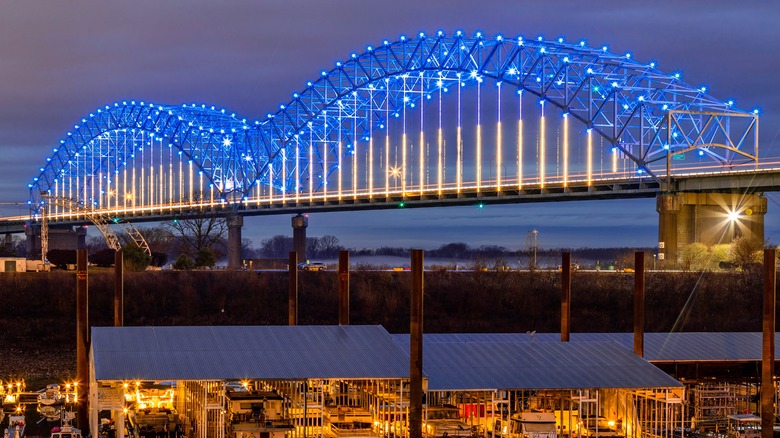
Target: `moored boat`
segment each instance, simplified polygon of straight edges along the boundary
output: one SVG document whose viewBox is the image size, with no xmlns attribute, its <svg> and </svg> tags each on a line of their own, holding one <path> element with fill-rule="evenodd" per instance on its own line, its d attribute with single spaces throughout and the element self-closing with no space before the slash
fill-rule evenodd
<svg viewBox="0 0 780 438">
<path fill-rule="evenodd" d="M 4 438 L 24 438 L 25 422 L 25 417 L 22 415 L 10 415 L 9 418 L 9 426 L 5 429 L 4 434 Z"/>
<path fill-rule="evenodd" d="M 82 438 L 81 434 L 81 430 L 76 428 L 69 425 L 64 425 L 62 426 L 54 427 L 51 432 L 50 438 Z"/>
</svg>

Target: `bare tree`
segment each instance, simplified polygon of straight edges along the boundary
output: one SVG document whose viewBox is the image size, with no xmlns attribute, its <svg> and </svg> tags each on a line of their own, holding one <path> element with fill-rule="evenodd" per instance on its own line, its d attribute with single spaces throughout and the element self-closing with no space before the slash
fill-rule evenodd
<svg viewBox="0 0 780 438">
<path fill-rule="evenodd" d="M 215 209 L 203 209 L 185 217 L 172 220 L 165 225 L 168 229 L 184 246 L 183 250 L 189 254 L 193 255 L 204 249 L 210 249 L 226 236 L 227 228 L 226 218 L 218 216 Z"/>
</svg>

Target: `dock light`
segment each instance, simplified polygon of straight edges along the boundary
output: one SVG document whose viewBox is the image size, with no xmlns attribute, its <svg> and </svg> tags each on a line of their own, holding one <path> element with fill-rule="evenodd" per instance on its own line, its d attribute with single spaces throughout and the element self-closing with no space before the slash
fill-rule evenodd
<svg viewBox="0 0 780 438">
<path fill-rule="evenodd" d="M 727 213 L 727 217 L 730 223 L 731 222 L 735 222 L 739 220 L 739 216 L 740 216 L 739 212 L 735 211 L 730 211 Z"/>
</svg>

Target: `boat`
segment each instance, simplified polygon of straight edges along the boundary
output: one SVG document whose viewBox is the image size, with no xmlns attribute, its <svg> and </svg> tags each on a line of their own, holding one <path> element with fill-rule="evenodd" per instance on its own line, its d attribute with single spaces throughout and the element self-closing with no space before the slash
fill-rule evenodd
<svg viewBox="0 0 780 438">
<path fill-rule="evenodd" d="M 22 415 L 10 415 L 9 418 L 9 425 L 6 429 L 4 433 L 4 438 L 24 438 L 25 422 L 25 417 Z"/>
<path fill-rule="evenodd" d="M 76 428 L 69 425 L 65 425 L 52 428 L 50 438 L 82 438 L 81 430 Z"/>
<path fill-rule="evenodd" d="M 57 421 L 61 420 L 61 406 L 55 405 L 46 405 L 38 404 L 37 411 L 45 420 L 50 422 Z"/>
<path fill-rule="evenodd" d="M 60 390 L 60 385 L 56 384 L 49 384 L 38 396 L 37 400 L 39 404 L 48 406 L 61 404 L 65 401 L 62 393 Z"/>
</svg>

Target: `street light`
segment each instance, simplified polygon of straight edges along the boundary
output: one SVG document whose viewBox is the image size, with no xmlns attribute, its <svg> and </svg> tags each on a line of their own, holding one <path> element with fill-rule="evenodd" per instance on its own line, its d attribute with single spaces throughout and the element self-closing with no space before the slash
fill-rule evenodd
<svg viewBox="0 0 780 438">
<path fill-rule="evenodd" d="M 741 215 L 739 211 L 735 210 L 729 210 L 727 213 L 727 218 L 729 226 L 732 231 L 732 240 L 737 239 L 737 230 L 739 223 Z"/>
</svg>

